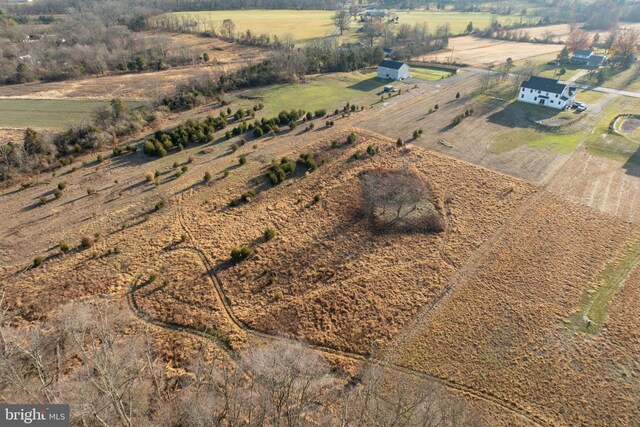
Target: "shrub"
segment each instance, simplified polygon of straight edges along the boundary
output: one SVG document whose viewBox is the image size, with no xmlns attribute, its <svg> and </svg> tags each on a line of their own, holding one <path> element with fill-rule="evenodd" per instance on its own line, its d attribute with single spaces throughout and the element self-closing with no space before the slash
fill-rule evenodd
<svg viewBox="0 0 640 427">
<path fill-rule="evenodd" d="M 319 194 L 315 194 L 314 197 L 314 202 L 317 203 L 321 200 L 321 196 Z"/>
<path fill-rule="evenodd" d="M 314 123 L 310 123 L 309 125 L 309 129 L 312 130 L 313 130 L 315 126 Z"/>
<path fill-rule="evenodd" d="M 61 251 L 61 252 L 66 253 L 70 250 L 70 248 L 68 244 L 64 241 L 62 241 L 59 243 L 59 247 Z"/>
<path fill-rule="evenodd" d="M 250 200 L 256 196 L 256 194 L 255 190 L 251 189 L 241 195 L 241 200 L 245 202 L 249 202 Z"/>
<path fill-rule="evenodd" d="M 194 158 L 193 156 L 189 156 L 187 160 L 188 165 L 189 164 L 193 163 L 195 159 Z"/>
<path fill-rule="evenodd" d="M 396 142 L 396 145 L 399 147 L 403 145 L 403 140 L 400 138 L 398 138 Z"/>
<path fill-rule="evenodd" d="M 378 153 L 378 148 L 372 145 L 369 145 L 366 150 L 369 155 L 372 156 Z"/>
<path fill-rule="evenodd" d="M 41 197 L 39 200 L 39 204 L 41 205 L 45 205 L 47 202 L 48 201 L 46 197 Z"/>
<path fill-rule="evenodd" d="M 241 261 L 247 258 L 251 255 L 251 251 L 248 247 L 244 246 L 241 247 L 232 249 L 230 255 L 232 259 L 232 260 L 236 262 Z"/>
<path fill-rule="evenodd" d="M 240 156 L 239 160 L 239 164 L 241 165 L 245 165 L 247 161 L 246 156 L 242 155 L 243 156 Z"/>
<path fill-rule="evenodd" d="M 230 131 L 226 131 L 225 134 L 225 136 L 226 140 L 230 140 L 232 136 Z"/>
<path fill-rule="evenodd" d="M 349 144 L 353 144 L 356 140 L 356 136 L 352 131 L 347 138 L 347 143 Z"/>
<path fill-rule="evenodd" d="M 38 267 L 42 265 L 44 261 L 45 260 L 41 257 L 35 257 L 33 261 L 33 267 Z"/>
<path fill-rule="evenodd" d="M 413 139 L 417 139 L 420 135 L 418 131 L 419 130 L 414 130 L 413 133 Z"/>
<path fill-rule="evenodd" d="M 103 156 L 100 154 L 98 154 L 96 160 L 98 163 L 102 163 L 104 160 Z"/>
<path fill-rule="evenodd" d="M 160 176 L 160 171 L 158 170 L 157 169 L 154 173 L 154 177 L 156 178 Z"/>
<path fill-rule="evenodd" d="M 296 128 L 296 122 L 294 121 L 290 121 L 288 125 L 291 131 L 292 130 Z"/>
<path fill-rule="evenodd" d="M 337 148 L 338 146 L 338 142 L 337 140 L 333 140 L 331 144 L 331 148 Z"/>
<path fill-rule="evenodd" d="M 271 229 L 272 228 L 268 228 L 264 230 L 263 235 L 266 241 L 268 241 L 274 238 L 276 233 L 275 230 Z"/>
<path fill-rule="evenodd" d="M 122 154 L 123 150 L 121 147 L 115 146 L 112 151 L 114 157 L 119 155 Z"/>
<path fill-rule="evenodd" d="M 82 248 L 88 248 L 92 247 L 94 243 L 92 238 L 86 236 L 81 239 L 81 244 Z"/>
<path fill-rule="evenodd" d="M 64 190 L 66 187 L 67 183 L 65 182 L 60 182 L 59 184 L 58 182 L 57 188 L 60 190 Z"/>
<path fill-rule="evenodd" d="M 316 161 L 311 153 L 304 153 L 300 155 L 300 162 L 304 164 L 307 169 L 307 170 L 312 171 L 316 170 L 318 166 Z"/>
<path fill-rule="evenodd" d="M 210 182 L 212 180 L 212 176 L 210 172 L 206 171 L 203 178 L 204 182 Z"/>
<path fill-rule="evenodd" d="M 181 177 L 182 173 L 181 171 L 176 171 L 174 174 L 174 176 L 176 179 Z"/>
<path fill-rule="evenodd" d="M 155 204 L 154 210 L 157 211 L 158 211 L 163 208 L 165 203 L 165 199 L 163 198 Z"/>
<path fill-rule="evenodd" d="M 63 193 L 61 190 L 57 189 L 55 189 L 53 194 L 55 198 L 56 199 L 60 199 L 58 198 L 62 197 Z"/>
<path fill-rule="evenodd" d="M 223 176 L 225 178 L 229 176 L 229 171 L 224 171 Z"/>
<path fill-rule="evenodd" d="M 434 110 L 438 111 L 437 110 L 439 109 L 439 105 L 437 104 L 434 105 Z"/>
<path fill-rule="evenodd" d="M 324 109 L 319 109 L 315 111 L 315 117 L 318 118 L 324 117 L 326 114 L 326 110 Z"/>
<path fill-rule="evenodd" d="M 179 167 L 179 163 L 178 162 L 174 162 L 172 166 L 173 169 L 175 169 Z"/>
<path fill-rule="evenodd" d="M 148 172 L 145 177 L 146 181 L 149 182 L 149 183 L 154 181 L 154 174 L 150 172 Z"/>
<path fill-rule="evenodd" d="M 459 92 L 457 93 L 456 94 L 455 98 L 458 99 L 460 98 L 460 93 Z"/>
<path fill-rule="evenodd" d="M 188 166 L 184 165 L 185 166 L 182 166 L 181 170 L 183 173 L 188 171 Z"/>
<path fill-rule="evenodd" d="M 256 138 L 258 138 L 262 137 L 264 133 L 261 127 L 256 127 L 253 132 L 253 136 Z"/>
<path fill-rule="evenodd" d="M 92 195 L 96 193 L 96 190 L 91 188 L 87 188 L 86 193 L 87 191 L 87 195 Z"/>
<path fill-rule="evenodd" d="M 312 120 L 313 118 L 313 114 L 311 112 L 307 112 L 305 118 L 308 120 Z"/>
<path fill-rule="evenodd" d="M 354 156 L 352 156 L 354 160 L 358 160 L 360 158 L 360 154 L 361 154 L 360 150 L 358 150 L 352 155 Z"/>
</svg>

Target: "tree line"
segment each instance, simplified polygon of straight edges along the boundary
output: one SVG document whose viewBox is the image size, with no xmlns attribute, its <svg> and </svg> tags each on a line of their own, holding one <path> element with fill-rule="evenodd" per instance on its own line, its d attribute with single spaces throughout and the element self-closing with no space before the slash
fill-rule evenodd
<svg viewBox="0 0 640 427">
<path fill-rule="evenodd" d="M 195 427 L 218 426 L 301 426 L 340 425 L 345 427 L 374 426 L 472 427 L 481 425 L 482 419 L 466 402 L 432 380 L 378 365 L 366 365 L 351 377 L 334 370 L 319 352 L 291 341 L 279 340 L 226 354 L 221 351 L 223 340 L 213 344 L 205 338 L 191 340 L 194 349 L 182 361 L 173 361 L 179 367 L 170 374 L 167 368 L 167 354 L 160 352 L 151 331 L 134 320 L 128 310 L 109 300 L 93 301 L 66 303 L 43 324 L 15 326 L 13 315 L 2 306 L 0 312 L 0 393 L 9 401 L 34 401 L 48 404 L 67 403 L 71 405 L 71 425 L 141 426 L 146 425 Z"/>
</svg>

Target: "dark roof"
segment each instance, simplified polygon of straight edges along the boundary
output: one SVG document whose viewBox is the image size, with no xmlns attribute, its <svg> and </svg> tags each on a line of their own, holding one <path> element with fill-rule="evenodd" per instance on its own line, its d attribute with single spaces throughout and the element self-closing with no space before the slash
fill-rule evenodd
<svg viewBox="0 0 640 427">
<path fill-rule="evenodd" d="M 593 67 L 602 65 L 606 59 L 606 56 L 602 55 L 592 55 L 589 59 L 587 63 L 587 66 Z"/>
<path fill-rule="evenodd" d="M 589 57 L 592 53 L 592 52 L 593 51 L 589 50 L 578 49 L 573 52 L 573 55 Z"/>
<path fill-rule="evenodd" d="M 557 80 L 539 77 L 533 76 L 527 81 L 523 82 L 521 87 L 531 89 L 555 93 L 562 93 L 566 87 L 566 85 L 558 82 Z"/>
<path fill-rule="evenodd" d="M 381 67 L 393 69 L 398 70 L 405 64 L 404 62 L 389 60 L 382 60 L 384 61 L 380 62 L 378 66 Z"/>
</svg>

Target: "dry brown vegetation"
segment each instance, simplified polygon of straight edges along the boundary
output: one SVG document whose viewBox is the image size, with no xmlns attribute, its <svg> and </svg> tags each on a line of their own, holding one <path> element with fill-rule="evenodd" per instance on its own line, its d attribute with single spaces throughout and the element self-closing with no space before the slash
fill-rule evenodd
<svg viewBox="0 0 640 427">
<path fill-rule="evenodd" d="M 516 61 L 534 58 L 543 55 L 556 53 L 562 51 L 562 45 L 552 44 L 515 42 L 482 38 L 471 36 L 450 38 L 447 50 L 437 52 L 425 55 L 420 59 L 428 61 L 449 61 L 452 56 L 454 62 L 478 66 L 491 66 L 503 64 L 507 58 L 511 58 Z"/>
<path fill-rule="evenodd" d="M 565 326 L 566 318 L 576 310 L 587 286 L 610 259 L 616 256 L 633 229 L 630 225 L 580 206 L 570 204 L 554 196 L 544 194 L 531 200 L 522 213 L 487 249 L 460 280 L 449 297 L 436 307 L 421 314 L 418 321 L 394 347 L 401 349 L 391 357 L 398 362 L 456 380 L 513 402 L 533 414 L 542 424 L 585 425 L 636 425 L 638 414 L 634 402 L 639 386 L 632 373 L 637 369 L 637 358 L 627 351 L 633 344 L 620 332 L 621 322 L 594 338 L 571 332 Z M 630 278 L 624 292 L 636 292 L 635 285 Z M 632 315 L 623 322 L 626 328 L 636 320 Z M 618 308 L 623 301 L 621 296 L 617 300 Z"/>
<path fill-rule="evenodd" d="M 162 71 L 97 76 L 61 82 L 37 82 L 18 85 L 0 86 L 0 97 L 48 99 L 70 98 L 91 99 L 110 99 L 117 97 L 128 99 L 136 99 L 153 98 L 172 91 L 178 83 L 208 72 L 231 71 L 247 64 L 259 62 L 267 54 L 264 49 L 233 44 L 219 39 L 202 37 L 186 34 L 172 34 L 156 32 L 139 33 L 138 37 L 163 37 L 167 39 L 168 48 L 194 58 L 194 66 L 180 67 Z M 202 64 L 197 58 L 207 52 L 211 61 L 207 64 Z"/>
<path fill-rule="evenodd" d="M 139 335 L 149 324 L 148 344 L 173 386 L 187 384 L 186 392 L 160 415 L 182 425 L 194 424 L 221 409 L 220 385 L 251 385 L 261 392 L 260 406 L 269 417 L 278 417 L 266 396 L 283 377 L 262 376 L 268 382 L 237 381 L 222 350 L 244 355 L 252 372 L 277 361 L 294 363 L 287 348 L 245 350 L 261 343 L 282 344 L 282 336 L 306 342 L 309 348 L 294 354 L 321 370 L 300 371 L 325 381 L 329 369 L 318 355 L 323 354 L 335 368 L 355 375 L 368 354 L 372 363 L 389 359 L 393 378 L 410 378 L 395 393 L 363 402 L 359 393 L 349 395 L 361 410 L 358 425 L 391 425 L 389 402 L 430 402 L 443 391 L 434 381 L 466 396 L 491 425 L 636 425 L 640 417 L 634 400 L 640 390 L 638 376 L 636 303 L 640 273 L 636 266 L 611 301 L 603 328 L 596 334 L 577 333 L 567 325 L 596 279 L 634 235 L 635 226 L 553 195 L 530 183 L 433 152 L 440 151 L 538 182 L 552 175 L 551 190 L 568 197 L 581 179 L 577 172 L 595 165 L 580 163 L 582 153 L 560 156 L 526 147 L 492 156 L 487 149 L 495 133 L 522 124 L 518 117 L 496 114 L 502 107 L 481 104 L 470 95 L 479 82 L 472 72 L 450 83 L 417 89 L 347 118 L 337 118 L 336 127 L 294 131 L 241 145 L 237 138 L 191 147 L 163 158 L 151 158 L 139 153 L 63 167 L 56 177 L 40 175 L 28 189 L 15 185 L 0 193 L 0 265 L 5 302 L 17 316 L 12 326 L 25 327 L 54 322 L 62 304 L 98 297 L 112 299 L 135 316 L 125 334 Z M 437 212 L 444 225 L 439 233 L 389 226 L 381 233 L 363 213 L 378 215 L 378 225 L 389 223 L 379 208 L 365 209 L 368 196 L 362 180 L 367 174 L 388 180 L 401 170 L 418 192 L 409 192 L 400 213 Z M 603 180 L 577 194 L 579 200 L 624 199 L 613 213 L 632 219 L 634 176 L 614 180 Z M 279 185 L 271 187 L 265 175 L 273 159 L 297 159 L 301 153 L 311 153 L 319 167 L 309 172 L 302 164 Z M 352 384 L 376 384 L 388 392 L 389 378 L 372 371 L 356 377 Z M 207 371 L 198 359 L 203 342 L 217 342 L 208 346 L 209 358 L 222 357 L 218 368 Z M 446 127 L 452 116 L 471 107 L 477 112 L 455 128 Z M 62 197 L 40 207 L 39 197 L 50 196 L 61 181 L 66 183 Z M 439 401 L 438 414 L 460 413 L 455 399 Z M 230 251 L 246 246 L 251 256 L 233 263 Z M 373 200 L 397 202 L 396 191 L 389 198 L 385 187 Z M 337 414 L 343 408 L 335 402 L 315 413 Z M 202 107 L 189 114 L 195 116 L 219 113 Z M 69 253 L 60 254 L 59 241 L 69 242 Z M 83 236 L 94 241 L 89 249 L 79 246 Z M 343 383 L 329 392 L 333 398 L 345 390 Z M 413 129 L 425 129 L 422 137 L 410 139 Z M 400 136 L 409 143 L 397 148 L 395 139 Z M 434 416 L 420 404 L 419 416 Z M 346 142 L 351 131 L 358 136 L 353 144 Z M 32 267 L 35 256 L 43 258 L 40 266 Z M 436 103 L 441 106 L 436 113 L 426 113 Z M 361 127 L 387 133 L 388 139 Z M 591 205 L 605 210 L 606 201 Z M 557 169 L 569 157 L 568 168 Z"/>
</svg>

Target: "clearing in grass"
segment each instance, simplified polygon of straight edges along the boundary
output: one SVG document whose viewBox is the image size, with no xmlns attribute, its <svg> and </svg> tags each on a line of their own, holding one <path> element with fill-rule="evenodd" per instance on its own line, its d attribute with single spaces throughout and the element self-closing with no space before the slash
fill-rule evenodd
<svg viewBox="0 0 640 427">
<path fill-rule="evenodd" d="M 99 105 L 110 106 L 108 101 L 73 100 L 13 99 L 0 99 L 0 127 L 15 128 L 45 128 L 60 129 L 92 120 L 92 114 Z M 140 102 L 128 102 L 129 108 L 135 108 L 141 106 Z"/>
</svg>

